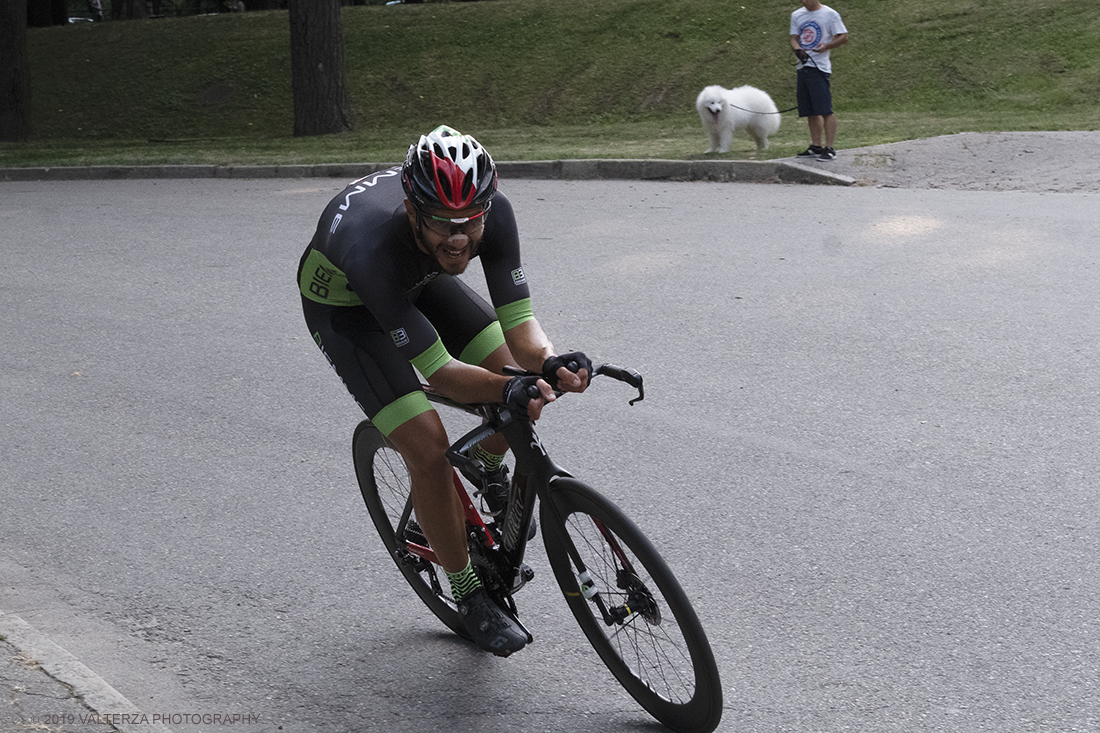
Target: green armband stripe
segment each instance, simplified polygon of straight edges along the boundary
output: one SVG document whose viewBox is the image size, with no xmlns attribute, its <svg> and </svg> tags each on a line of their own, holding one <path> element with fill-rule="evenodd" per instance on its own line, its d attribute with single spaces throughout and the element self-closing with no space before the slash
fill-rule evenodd
<svg viewBox="0 0 1100 733">
<path fill-rule="evenodd" d="M 499 322 L 494 321 L 480 333 L 465 347 L 458 358 L 467 364 L 480 365 L 492 352 L 505 343 L 505 339 Z"/>
<path fill-rule="evenodd" d="M 362 301 L 356 293 L 348 287 L 348 280 L 344 273 L 336 267 L 323 254 L 316 250 L 311 250 L 304 263 L 301 271 L 300 290 L 303 296 L 318 303 L 339 306 L 348 306 L 361 305 Z"/>
<path fill-rule="evenodd" d="M 505 305 L 495 309 L 499 320 L 502 332 L 506 332 L 512 328 L 524 322 L 534 319 L 530 298 L 526 298 Z"/>
<path fill-rule="evenodd" d="M 433 409 L 423 391 L 419 391 L 405 395 L 383 408 L 371 421 L 384 435 L 388 436 L 398 427 L 409 420 L 423 413 Z"/>
<path fill-rule="evenodd" d="M 445 365 L 453 358 L 447 351 L 443 345 L 441 339 L 437 337 L 436 342 L 426 350 L 411 360 L 412 365 L 427 379 L 439 369 Z"/>
</svg>

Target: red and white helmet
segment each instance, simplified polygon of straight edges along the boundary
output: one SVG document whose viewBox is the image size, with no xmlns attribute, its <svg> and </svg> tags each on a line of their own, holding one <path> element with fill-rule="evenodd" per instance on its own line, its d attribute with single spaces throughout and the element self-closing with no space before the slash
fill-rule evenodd
<svg viewBox="0 0 1100 733">
<path fill-rule="evenodd" d="M 409 148 L 401 173 L 401 178 L 405 194 L 417 208 L 441 208 L 457 210 L 486 205 L 496 193 L 497 177 L 495 165 L 490 155 L 474 138 L 444 125 L 423 136 Z"/>
</svg>

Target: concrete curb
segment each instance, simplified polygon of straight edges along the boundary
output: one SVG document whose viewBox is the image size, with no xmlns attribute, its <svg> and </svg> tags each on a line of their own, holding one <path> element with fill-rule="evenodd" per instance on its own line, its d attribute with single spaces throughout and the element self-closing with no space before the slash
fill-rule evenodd
<svg viewBox="0 0 1100 733">
<path fill-rule="evenodd" d="M 94 713 L 89 723 L 101 729 L 115 729 L 123 733 L 172 733 L 169 729 L 160 723 L 152 722 L 154 716 L 146 715 L 111 686 L 67 651 L 53 642 L 45 635 L 19 617 L 0 612 L 0 632 L 9 644 L 25 655 L 34 659 L 46 674 L 71 688 L 72 694 Z"/>
<path fill-rule="evenodd" d="M 499 176 L 509 179 L 561 180 L 642 180 L 786 183 L 851 186 L 856 182 L 853 178 L 790 162 L 777 161 L 576 159 L 578 160 L 497 162 Z M 270 166 L 205 166 L 193 165 L 0 168 L 0 181 L 11 182 L 20 181 L 106 180 L 223 178 L 236 179 L 307 178 L 340 178 L 352 180 L 396 164 L 365 163 L 357 164 L 278 165 Z"/>
</svg>

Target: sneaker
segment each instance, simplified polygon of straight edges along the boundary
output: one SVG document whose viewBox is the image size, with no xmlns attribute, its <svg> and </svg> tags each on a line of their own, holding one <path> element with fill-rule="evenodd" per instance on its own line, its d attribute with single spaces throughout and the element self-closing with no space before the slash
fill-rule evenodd
<svg viewBox="0 0 1100 733">
<path fill-rule="evenodd" d="M 824 161 L 830 161 L 835 160 L 837 156 L 836 151 L 832 148 L 823 148 L 821 153 L 817 156 L 817 160 Z"/>
<path fill-rule="evenodd" d="M 807 149 L 796 154 L 796 157 L 801 158 L 817 158 L 827 149 L 816 145 L 811 144 Z"/>
<path fill-rule="evenodd" d="M 458 610 L 467 632 L 480 649 L 502 657 L 506 657 L 525 647 L 529 640 L 527 633 L 492 601 L 483 586 L 458 604 Z"/>
</svg>

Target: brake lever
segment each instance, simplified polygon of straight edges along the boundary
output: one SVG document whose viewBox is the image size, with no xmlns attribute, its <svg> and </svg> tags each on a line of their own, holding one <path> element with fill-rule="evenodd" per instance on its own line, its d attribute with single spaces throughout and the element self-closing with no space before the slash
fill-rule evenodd
<svg viewBox="0 0 1100 733">
<path fill-rule="evenodd" d="M 592 376 L 605 375 L 634 387 L 638 390 L 638 396 L 627 403 L 632 406 L 637 402 L 644 400 L 644 391 L 643 376 L 634 369 L 621 367 L 610 363 L 605 363 L 594 366 Z M 541 376 L 518 367 L 506 364 L 503 368 L 503 373 L 514 376 Z M 568 366 L 571 370 L 578 365 L 572 361 Z M 534 397 L 539 396 L 528 391 L 529 396 Z M 561 392 L 555 389 L 555 395 L 560 396 Z"/>
<path fill-rule="evenodd" d="M 621 367 L 613 364 L 605 363 L 594 367 L 593 371 L 595 375 L 605 375 L 628 384 L 638 390 L 638 396 L 628 402 L 631 407 L 637 402 L 644 400 L 644 393 L 643 378 L 641 374 L 634 369 Z"/>
</svg>

